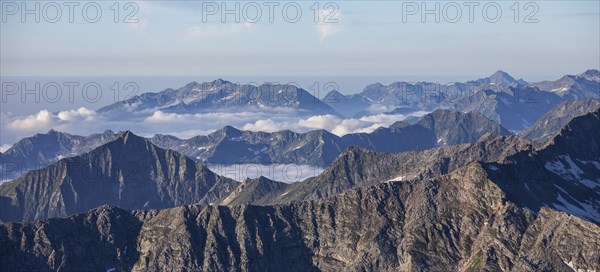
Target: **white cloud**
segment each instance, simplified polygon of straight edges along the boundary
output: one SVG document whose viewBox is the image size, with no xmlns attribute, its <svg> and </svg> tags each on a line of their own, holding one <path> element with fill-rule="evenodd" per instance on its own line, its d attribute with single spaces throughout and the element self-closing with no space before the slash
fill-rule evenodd
<svg viewBox="0 0 600 272">
<path fill-rule="evenodd" d="M 155 111 L 151 116 L 145 119 L 148 122 L 169 122 L 184 121 L 189 119 L 194 117 L 191 115 L 187 115 L 172 113 L 167 113 L 160 111 Z"/>
<path fill-rule="evenodd" d="M 242 181 L 247 178 L 257 178 L 261 176 L 264 176 L 270 179 L 288 183 L 300 181 L 310 177 L 318 175 L 324 171 L 323 168 L 306 165 L 286 164 L 272 164 L 268 165 L 256 164 L 237 164 L 231 165 L 211 164 L 207 164 L 207 167 L 217 174 L 231 178 L 238 181 Z"/>
<path fill-rule="evenodd" d="M 58 116 L 59 120 L 64 121 L 85 120 L 91 121 L 95 119 L 96 113 L 95 111 L 88 109 L 84 107 L 82 107 L 76 110 L 62 111 L 58 113 Z"/>
<path fill-rule="evenodd" d="M 372 123 L 362 121 L 355 119 L 347 119 L 343 120 L 331 130 L 332 133 L 337 135 L 340 136 L 348 134 L 357 132 L 361 132 L 366 128 L 372 125 Z"/>
<path fill-rule="evenodd" d="M 53 123 L 53 118 L 51 113 L 47 110 L 43 110 L 34 115 L 31 115 L 21 119 L 17 119 L 11 122 L 7 126 L 8 128 L 15 131 L 35 131 L 41 129 L 47 129 L 51 127 Z"/>
<path fill-rule="evenodd" d="M 40 110 L 37 114 L 24 117 L 16 117 L 5 126 L 10 130 L 17 132 L 32 132 L 36 131 L 38 132 L 45 131 L 51 128 L 59 128 L 68 123 L 76 123 L 92 121 L 96 121 L 96 112 L 84 107 L 74 110 L 62 111 L 57 114 L 56 115 L 47 110 Z"/>
<path fill-rule="evenodd" d="M 341 119 L 335 116 L 331 115 L 316 115 L 318 116 L 313 116 L 306 119 L 302 119 L 298 120 L 297 125 L 301 127 L 307 128 L 304 130 L 317 129 L 324 129 L 336 135 L 341 136 L 352 133 L 363 132 L 371 132 L 378 127 L 387 125 L 384 123 L 376 123 L 352 118 L 348 119 Z"/>
<path fill-rule="evenodd" d="M 427 111 L 417 111 L 406 115 L 402 114 L 389 115 L 387 114 L 378 114 L 366 116 L 361 117 L 359 120 L 368 122 L 377 123 L 381 123 L 385 124 L 390 125 L 397 121 L 406 119 L 407 117 L 411 116 L 420 117 L 424 115 L 430 113 Z"/>
<path fill-rule="evenodd" d="M 273 132 L 278 131 L 282 129 L 281 125 L 278 125 L 277 123 L 270 119 L 265 119 L 267 120 L 258 120 L 254 123 L 253 124 L 249 123 L 244 125 L 242 128 L 243 130 L 258 131 Z"/>
<path fill-rule="evenodd" d="M 309 128 L 316 129 L 324 129 L 330 131 L 334 129 L 341 121 L 341 119 L 333 115 L 316 115 L 318 116 L 314 116 L 307 118 L 309 119 L 302 119 L 298 121 L 298 125 Z"/>
<path fill-rule="evenodd" d="M 341 31 L 342 26 L 339 24 L 340 20 L 341 12 L 337 9 L 320 9 L 319 12 L 319 21 L 316 26 L 320 41 L 323 41 L 329 37 Z"/>
<path fill-rule="evenodd" d="M 0 148 L 0 152 L 3 153 L 5 152 L 13 146 L 9 144 L 3 144 L 5 145 L 1 145 Z"/>
<path fill-rule="evenodd" d="M 314 129 L 325 129 L 336 135 L 341 136 L 353 133 L 370 133 L 380 127 L 387 127 L 394 123 L 405 119 L 409 116 L 423 116 L 429 112 L 421 111 L 420 112 L 416 112 L 409 115 L 391 115 L 379 114 L 362 117 L 358 119 L 353 118 L 345 119 L 341 119 L 332 115 L 323 115 L 313 116 L 306 119 L 302 119 L 298 121 L 298 126 Z"/>
<path fill-rule="evenodd" d="M 156 111 L 141 118 L 134 118 L 126 120 L 112 120 L 97 112 L 86 108 L 73 109 L 53 114 L 47 110 L 43 110 L 34 115 L 26 116 L 14 116 L 8 113 L 2 113 L 2 130 L 2 144 L 13 143 L 24 137 L 30 136 L 34 133 L 44 133 L 51 128 L 60 131 L 78 135 L 88 135 L 92 133 L 98 133 L 108 129 L 115 131 L 124 130 L 130 130 L 139 135 L 150 137 L 155 134 L 168 134 L 183 138 L 188 138 L 199 135 L 206 135 L 227 125 L 245 130 L 273 132 L 288 129 L 300 133 L 318 129 L 324 129 L 340 136 L 351 133 L 365 132 L 369 133 L 382 126 L 386 127 L 397 121 L 405 119 L 406 115 L 388 115 L 380 114 L 356 118 L 343 119 L 333 115 L 325 115 L 307 116 L 288 108 L 267 108 L 254 111 L 250 109 L 238 111 L 189 114 L 180 114 Z"/>
<path fill-rule="evenodd" d="M 260 113 L 244 111 L 236 112 L 212 112 L 208 113 L 186 114 L 170 113 L 157 110 L 150 116 L 145 119 L 145 122 L 155 125 L 158 123 L 172 124 L 176 124 L 178 125 L 184 123 L 192 123 L 205 126 L 213 126 L 221 124 L 223 126 L 227 125 L 242 124 L 246 122 L 259 120 L 261 119 L 265 119 L 270 115 L 267 113 Z"/>
<path fill-rule="evenodd" d="M 375 103 L 375 104 L 370 105 L 367 109 L 367 113 L 368 112 L 372 114 L 377 114 L 387 112 L 389 112 L 395 109 L 396 109 L 397 106 L 395 105 L 388 105 Z"/>
</svg>

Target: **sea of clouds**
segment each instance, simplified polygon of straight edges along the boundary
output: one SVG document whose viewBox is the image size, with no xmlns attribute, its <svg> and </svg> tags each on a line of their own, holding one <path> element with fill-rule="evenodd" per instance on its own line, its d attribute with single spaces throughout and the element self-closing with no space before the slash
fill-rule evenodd
<svg viewBox="0 0 600 272">
<path fill-rule="evenodd" d="M 107 116 L 94 110 L 84 107 L 76 109 L 54 112 L 43 110 L 31 115 L 15 115 L 10 112 L 0 112 L 1 143 L 3 152 L 20 139 L 39 133 L 45 133 L 51 129 L 78 135 L 88 135 L 94 133 L 100 133 L 109 129 L 114 131 L 129 130 L 141 136 L 149 137 L 155 134 L 169 134 L 181 138 L 188 138 L 199 135 L 206 135 L 225 126 L 230 125 L 242 130 L 273 132 L 287 129 L 297 132 L 303 132 L 319 129 L 324 129 L 340 136 L 347 134 L 361 132 L 369 133 L 380 127 L 386 127 L 409 116 L 400 114 L 395 115 L 375 114 L 357 118 L 344 118 L 333 115 L 319 115 L 307 116 L 291 109 L 279 108 L 269 108 L 258 111 L 241 109 L 236 111 L 231 111 L 189 114 L 170 113 L 158 110 L 137 119 L 125 118 L 121 119 Z M 416 116 L 422 116 L 428 112 L 416 112 L 409 115 Z"/>
</svg>

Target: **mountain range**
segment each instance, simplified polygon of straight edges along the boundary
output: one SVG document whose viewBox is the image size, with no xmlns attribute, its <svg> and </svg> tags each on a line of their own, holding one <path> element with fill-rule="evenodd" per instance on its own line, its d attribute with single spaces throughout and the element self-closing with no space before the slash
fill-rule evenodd
<svg viewBox="0 0 600 272">
<path fill-rule="evenodd" d="M 462 83 L 443 84 L 423 82 L 368 85 L 360 94 L 344 95 L 334 90 L 322 102 L 297 86 L 276 84 L 242 85 L 220 79 L 205 83 L 193 82 L 181 88 L 143 94 L 100 109 L 98 113 L 115 120 L 143 118 L 158 111 L 182 114 L 235 111 L 286 112 L 304 116 L 325 115 L 358 117 L 384 111 L 389 115 L 400 115 L 397 122 L 369 133 L 353 133 L 339 136 L 325 130 L 261 132 L 240 130 L 228 125 L 210 134 L 184 139 L 158 133 L 147 139 L 126 131 L 77 136 L 53 130 L 22 139 L 0 156 L 2 180 L 12 179 L 0 184 L 0 271 L 406 271 L 600 271 L 600 80 L 599 71 L 590 70 L 578 75 L 568 75 L 556 80 L 530 83 L 499 70 L 492 76 Z M 213 173 L 205 164 L 307 164 L 326 168 L 321 173 L 292 184 L 260 177 L 238 181 Z M 416 111 L 430 112 L 420 117 L 402 118 Z"/>
<path fill-rule="evenodd" d="M 502 135 L 511 134 L 506 129 L 476 113 L 461 113 L 449 110 L 438 110 L 421 118 L 419 122 L 412 124 L 398 122 L 387 128 L 382 127 L 371 133 L 348 134 L 340 137 L 325 130 L 317 130 L 304 133 L 298 133 L 287 130 L 272 133 L 244 131 L 228 126 L 205 136 L 198 136 L 183 140 L 173 136 L 157 134 L 148 140 L 159 147 L 177 151 L 199 162 L 225 165 L 248 163 L 269 164 L 273 163 L 284 164 L 304 164 L 323 167 L 328 165 L 345 149 L 354 145 L 387 152 L 394 152 L 429 149 L 438 146 L 474 142 L 487 132 Z M 102 134 L 93 134 L 87 137 L 72 135 L 52 130 L 46 134 L 38 134 L 20 141 L 4 153 L 0 155 L 4 164 L 11 163 L 2 169 L 3 179 L 12 179 L 30 170 L 38 169 L 62 158 L 79 155 L 114 139 L 115 133 L 107 130 Z"/>
<path fill-rule="evenodd" d="M 63 158 L 75 156 L 88 152 L 96 148 L 113 140 L 116 134 L 112 131 L 108 130 L 101 134 L 92 134 L 88 136 L 79 136 L 57 131 L 53 129 L 44 134 L 37 134 L 31 137 L 24 138 L 16 143 L 3 153 L 0 153 L 0 158 L 2 162 L 0 165 L 0 180 L 9 180 L 17 177 L 25 173 L 30 170 L 42 168 Z"/>
<path fill-rule="evenodd" d="M 570 120 L 578 116 L 581 116 L 594 111 L 600 108 L 600 101 L 593 99 L 582 99 L 578 100 L 569 100 L 560 104 L 553 108 L 545 114 L 532 126 L 520 132 L 519 135 L 526 139 L 531 139 L 541 143 L 543 143 L 560 131 L 560 129 L 566 125 Z"/>
<path fill-rule="evenodd" d="M 274 198 L 271 192 L 263 198 L 258 198 L 255 187 L 242 185 L 229 196 L 217 203 L 276 204 L 329 197 L 350 189 L 366 187 L 383 182 L 418 180 L 435 178 L 449 173 L 475 162 L 483 163 L 488 169 L 490 179 L 500 186 L 515 203 L 521 203 L 533 209 L 538 209 L 542 206 L 552 207 L 600 223 L 600 136 L 600 115 L 598 110 L 593 113 L 573 120 L 545 145 L 538 147 L 532 142 L 521 139 L 515 136 L 495 136 L 489 133 L 475 143 L 452 146 L 447 146 L 432 150 L 397 153 L 383 153 L 361 148 L 351 148 L 343 153 L 320 175 L 288 186 L 268 186 L 278 183 L 263 178 L 260 182 L 261 188 L 268 187 L 276 188 L 278 196 Z M 245 195 L 253 195 L 253 199 L 247 199 Z M 254 179 L 244 183 L 256 183 Z"/>
<path fill-rule="evenodd" d="M 305 90 L 294 85 L 286 84 L 267 83 L 257 86 L 249 84 L 239 84 L 220 79 L 214 81 L 201 83 L 191 82 L 178 89 L 168 89 L 155 93 L 146 93 L 100 108 L 98 112 L 117 118 L 134 117 L 140 114 L 151 114 L 158 110 L 170 113 L 200 113 L 217 111 L 237 111 L 242 110 L 259 111 L 265 108 L 290 108 L 306 114 L 338 114 L 329 106 Z"/>
<path fill-rule="evenodd" d="M 575 75 L 567 75 L 555 81 L 546 81 L 529 83 L 521 79 L 517 80 L 504 71 L 498 71 L 488 77 L 462 83 L 458 82 L 447 84 L 443 84 L 431 82 L 396 82 L 389 85 L 384 85 L 377 83 L 366 86 L 361 93 L 350 95 L 344 95 L 336 91 L 329 92 L 323 100 L 334 109 L 348 117 L 366 115 L 381 108 L 387 108 L 389 114 L 406 114 L 421 110 L 430 111 L 440 108 L 453 108 L 465 112 L 479 112 L 488 118 L 497 122 L 511 131 L 519 131 L 529 127 L 551 108 L 566 100 L 590 98 L 595 99 L 600 99 L 600 79 L 598 70 L 589 70 L 581 74 Z"/>
<path fill-rule="evenodd" d="M 437 110 L 420 118 L 410 118 L 397 122 L 386 128 L 382 127 L 371 133 L 348 134 L 341 137 L 324 130 L 318 130 L 305 133 L 297 133 L 288 130 L 270 133 L 262 132 L 242 131 L 230 126 L 225 127 L 208 135 L 182 139 L 168 135 L 156 134 L 149 140 L 157 146 L 178 151 L 198 162 L 230 165 L 234 164 L 255 163 L 263 164 L 274 163 L 282 163 L 303 164 L 322 167 L 329 165 L 344 149 L 354 145 L 378 151 L 393 152 L 430 149 L 440 146 L 474 142 L 487 132 L 499 135 L 511 134 L 506 129 L 474 112 L 462 113 L 450 110 Z M 0 173 L 3 181 L 13 179 L 31 170 L 42 168 L 62 158 L 80 155 L 114 139 L 117 133 L 108 130 L 100 134 L 81 136 L 51 130 L 47 133 L 36 135 L 22 139 L 1 155 Z M 568 100 L 549 110 L 529 128 L 518 133 L 520 137 L 543 143 L 554 135 L 573 118 L 591 112 L 600 107 L 597 99 L 582 99 L 580 100 Z"/>
<path fill-rule="evenodd" d="M 477 143 L 443 147 L 433 150 L 398 153 L 382 153 L 354 147 L 344 152 L 317 180 L 329 180 L 334 186 L 308 187 L 274 183 L 263 178 L 245 181 L 220 199 L 229 201 L 239 199 L 234 206 L 186 205 L 167 209 L 129 211 L 114 207 L 102 206 L 71 217 L 29 222 L 0 224 L 0 240 L 3 246 L 1 270 L 86 270 L 137 271 L 157 270 L 328 271 L 350 270 L 405 271 L 557 271 L 599 270 L 600 206 L 600 110 L 574 118 L 544 145 L 538 146 L 514 136 L 485 135 Z M 137 150 L 151 150 L 157 154 L 170 151 L 162 151 L 143 139 L 126 132 L 107 145 L 124 144 L 121 156 L 148 157 L 148 153 L 136 155 L 126 145 Z M 278 199 L 278 205 L 255 206 L 237 204 L 267 199 L 282 191 L 305 201 Z M 108 148 L 101 147 L 90 153 L 108 156 Z M 313 193 L 296 194 L 308 189 Z M 145 165 L 153 160 L 141 160 Z"/>
<path fill-rule="evenodd" d="M 196 203 L 208 204 L 222 197 L 237 185 L 236 181 L 216 175 L 207 168 L 177 152 L 158 148 L 145 139 L 126 131 L 118 134 L 114 140 L 87 153 L 78 156 L 62 159 L 44 168 L 31 171 L 16 179 L 0 185 L 0 221 L 17 221 L 56 217 L 63 217 L 83 212 L 102 205 L 108 204 L 127 209 L 156 209 Z"/>
<path fill-rule="evenodd" d="M 276 204 L 329 197 L 351 189 L 370 186 L 386 181 L 421 180 L 442 176 L 474 162 L 495 163 L 490 169 L 508 168 L 498 179 L 499 186 L 510 179 L 519 185 L 514 194 L 530 201 L 547 193 L 547 198 L 537 200 L 536 205 L 552 206 L 557 194 L 565 193 L 565 201 L 557 204 L 566 207 L 577 207 L 575 214 L 600 223 L 600 203 L 595 203 L 600 197 L 600 141 L 600 114 L 598 110 L 593 113 L 574 119 L 545 145 L 539 147 L 516 136 L 498 136 L 488 133 L 472 144 L 454 145 L 428 150 L 397 153 L 384 153 L 354 146 L 340 154 L 324 172 L 317 176 L 285 186 L 262 177 L 255 180 L 247 180 L 238 185 L 235 181 L 218 176 L 200 164 L 189 159 L 179 152 L 159 148 L 146 139 L 134 135 L 130 132 L 122 132 L 111 142 L 80 156 L 63 159 L 45 168 L 32 171 L 10 182 L 0 185 L 0 198 L 4 207 L 0 213 L 1 221 L 15 221 L 67 216 L 104 204 L 108 204 L 128 209 L 173 207 L 178 205 L 198 203 Z M 524 170 L 532 177 L 545 183 L 532 197 L 525 193 L 540 184 L 527 185 L 534 180 L 520 180 Z M 86 196 L 86 192 L 95 192 L 94 197 Z M 505 190 L 512 193 L 512 187 Z"/>
<path fill-rule="evenodd" d="M 520 131 L 529 127 L 549 109 L 567 100 L 592 98 L 600 100 L 600 70 L 589 70 L 577 75 L 566 75 L 555 81 L 527 82 L 522 79 L 516 79 L 504 71 L 498 71 L 488 77 L 464 82 L 456 82 L 445 84 L 424 81 L 412 83 L 399 81 L 386 85 L 378 83 L 367 85 L 360 93 L 346 95 L 334 90 L 325 95 L 322 100 L 305 90 L 292 84 L 265 83 L 261 84 L 241 84 L 219 79 L 205 83 L 191 82 L 177 89 L 170 88 L 157 92 L 149 92 L 99 108 L 96 113 L 106 119 L 116 121 L 135 121 L 144 120 L 159 111 L 168 114 L 196 114 L 222 112 L 270 112 L 276 115 L 289 115 L 299 117 L 305 117 L 319 115 L 331 115 L 343 118 L 353 118 L 381 113 L 408 114 L 421 111 L 431 112 L 437 109 L 455 109 L 465 112 L 478 112 L 512 131 Z"/>
</svg>

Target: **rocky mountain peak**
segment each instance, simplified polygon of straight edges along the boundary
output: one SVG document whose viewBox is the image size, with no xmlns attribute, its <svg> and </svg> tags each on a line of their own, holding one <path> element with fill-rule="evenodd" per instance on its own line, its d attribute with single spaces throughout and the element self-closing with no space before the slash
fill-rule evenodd
<svg viewBox="0 0 600 272">
<path fill-rule="evenodd" d="M 243 180 L 243 183 L 246 184 L 255 183 L 259 183 L 257 184 L 268 182 L 272 182 L 272 180 L 271 180 L 266 177 L 261 175 L 262 176 L 260 176 L 256 178 L 250 178 L 248 177 Z"/>
<path fill-rule="evenodd" d="M 340 154 L 332 164 L 332 165 L 336 164 L 337 161 L 342 160 L 346 160 L 349 158 L 355 158 L 355 159 L 363 157 L 365 154 L 372 153 L 377 153 L 367 148 L 361 147 L 356 145 L 352 145 Z"/>
<path fill-rule="evenodd" d="M 585 72 L 578 75 L 579 76 L 591 81 L 600 81 L 600 71 L 595 69 L 590 69 L 586 71 Z"/>
<path fill-rule="evenodd" d="M 220 85 L 232 83 L 229 81 L 225 80 L 221 78 L 219 78 L 215 80 L 212 83 L 215 85 Z"/>
<path fill-rule="evenodd" d="M 519 133 L 523 138 L 533 140 L 541 144 L 546 143 L 551 138 L 557 134 L 563 129 L 565 125 L 576 117 L 585 115 L 600 108 L 600 101 L 590 98 L 588 99 L 584 99 L 568 100 L 560 104 L 553 108 L 536 121 L 534 125 L 527 129 Z"/>
<path fill-rule="evenodd" d="M 135 140 L 135 138 L 138 138 L 143 141 L 144 139 L 134 134 L 130 131 L 128 130 L 124 130 L 126 131 L 121 131 L 118 133 L 116 138 L 118 139 L 122 139 L 126 144 L 128 140 L 131 139 Z"/>
<path fill-rule="evenodd" d="M 163 149 L 155 146 L 149 141 L 127 130 L 119 132 L 114 140 L 81 155 L 62 160 L 38 170 L 28 172 L 17 179 L 9 186 L 0 185 L 0 194 L 3 200 L 14 199 L 7 202 L 2 202 L 2 207 L 8 207 L 0 211 L 0 221 L 18 221 L 25 219 L 55 217 L 75 214 L 105 204 L 127 209 L 155 209 L 195 203 L 210 203 L 228 193 L 238 185 L 236 181 L 218 176 L 202 165 L 175 151 Z M 19 198 L 20 192 L 27 194 L 28 198 Z"/>
<path fill-rule="evenodd" d="M 600 153 L 600 108 L 595 111 L 575 118 L 570 122 L 553 138 L 545 146 L 551 146 L 552 149 L 557 151 L 569 153 L 581 159 L 598 159 L 594 154 Z"/>
<path fill-rule="evenodd" d="M 241 135 L 242 131 L 232 126 L 228 125 L 217 131 L 220 134 L 230 137 L 238 137 Z"/>
<path fill-rule="evenodd" d="M 391 124 L 389 128 L 393 128 L 391 129 L 398 128 L 402 128 L 412 125 L 408 122 L 404 121 L 398 121 L 394 122 L 392 125 Z"/>
<path fill-rule="evenodd" d="M 329 92 L 328 92 L 325 97 L 332 97 L 332 98 L 334 97 L 345 96 L 337 90 L 333 90 Z"/>
<path fill-rule="evenodd" d="M 142 150 L 147 150 L 147 147 L 152 144 L 146 139 L 135 134 L 128 130 L 124 131 L 120 131 L 112 142 L 110 142 L 102 147 L 110 149 L 117 152 L 125 152 L 125 153 L 130 151 L 134 152 L 138 152 Z"/>
<path fill-rule="evenodd" d="M 490 79 L 497 80 L 502 80 L 515 81 L 515 79 L 509 74 L 508 73 L 501 70 L 499 70 L 497 71 L 489 77 Z"/>
<path fill-rule="evenodd" d="M 493 74 L 488 77 L 480 79 L 474 82 L 478 82 L 481 84 L 497 84 L 503 86 L 507 86 L 515 84 L 524 84 L 528 83 L 521 79 L 517 80 L 507 73 L 501 70 L 498 70 Z"/>
<path fill-rule="evenodd" d="M 193 81 L 189 83 L 180 88 L 180 90 L 192 89 L 197 87 L 201 84 L 196 81 Z"/>
</svg>

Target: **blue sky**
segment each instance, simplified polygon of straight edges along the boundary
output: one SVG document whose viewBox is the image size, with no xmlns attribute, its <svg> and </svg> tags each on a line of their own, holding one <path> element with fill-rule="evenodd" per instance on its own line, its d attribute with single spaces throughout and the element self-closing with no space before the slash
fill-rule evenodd
<svg viewBox="0 0 600 272">
<path fill-rule="evenodd" d="M 526 11 L 521 1 L 518 24 L 514 22 L 513 2 L 496 2 L 503 12 L 497 23 L 486 22 L 482 10 L 483 2 L 474 8 L 474 22 L 470 23 L 467 17 L 468 8 L 460 2 L 463 15 L 455 24 L 442 19 L 437 24 L 431 14 L 423 24 L 419 14 L 408 16 L 407 23 L 402 20 L 403 5 L 415 3 L 432 9 L 436 2 L 352 1 L 334 2 L 339 8 L 334 17 L 339 23 L 313 23 L 314 1 L 296 2 L 301 6 L 302 16 L 296 24 L 284 21 L 281 9 L 285 2 L 274 8 L 273 24 L 267 18 L 268 9 L 261 1 L 263 15 L 257 23 L 234 22 L 233 16 L 227 17 L 226 23 L 220 22 L 219 13 L 207 17 L 208 21 L 203 23 L 202 2 L 155 1 L 135 2 L 140 9 L 135 16 L 139 23 L 114 23 L 111 7 L 115 2 L 98 2 L 103 13 L 98 23 L 86 23 L 81 16 L 81 5 L 75 8 L 74 23 L 69 22 L 66 7 L 62 7 L 63 15 L 57 23 L 49 23 L 42 18 L 38 24 L 30 14 L 22 24 L 19 15 L 7 15 L 3 8 L 1 64 L 2 76 L 217 76 L 225 78 L 236 75 L 253 76 L 340 75 L 374 76 L 393 76 L 399 79 L 416 76 L 431 80 L 446 75 L 455 75 L 459 79 L 491 74 L 499 68 L 526 80 L 555 79 L 562 75 L 578 73 L 600 66 L 599 1 L 543 1 L 533 2 L 539 8 L 533 17 L 538 23 L 523 23 L 524 16 L 533 11 L 531 6 Z M 119 21 L 132 9 L 124 10 L 124 2 L 120 2 Z M 237 2 L 226 2 L 229 8 Z M 447 2 L 438 2 L 442 9 Z M 242 8 L 248 2 L 238 2 Z M 318 2 L 321 9 L 326 2 Z"/>
<path fill-rule="evenodd" d="M 254 23 L 241 18 L 238 24 L 230 14 L 223 23 L 219 12 L 203 18 L 203 5 L 220 5 L 224 2 L 146 1 L 142 2 L 114 1 L 74 2 L 72 19 L 66 2 L 15 2 L 1 0 L 0 82 L 20 83 L 20 92 L 9 96 L 3 87 L 0 115 L 0 152 L 20 138 L 52 129 L 78 134 L 128 129 L 146 136 L 163 133 L 186 137 L 207 133 L 226 125 L 252 130 L 307 129 L 323 128 L 337 133 L 364 132 L 401 120 L 399 116 L 376 115 L 364 120 L 325 116 L 299 120 L 295 115 L 241 112 L 211 115 L 157 115 L 139 123 L 111 122 L 93 110 L 128 97 L 129 92 L 122 89 L 117 98 L 112 90 L 116 81 L 123 88 L 129 81 L 137 84 L 136 94 L 180 87 L 191 81 L 203 82 L 221 78 L 240 83 L 260 84 L 264 82 L 295 83 L 321 99 L 330 89 L 323 88 L 328 81 L 336 83 L 340 92 L 348 94 L 360 92 L 367 84 L 378 82 L 389 84 L 396 81 L 430 81 L 443 83 L 475 79 L 488 76 L 500 69 L 528 81 L 555 80 L 566 74 L 577 74 L 600 66 L 600 28 L 599 1 L 560 1 L 520 2 L 515 23 L 515 1 L 474 2 L 472 20 L 465 2 L 411 2 L 381 1 L 295 2 L 302 14 L 295 23 L 286 22 L 296 16 L 293 9 L 286 18 L 281 13 L 286 2 L 225 2 L 226 7 L 255 5 L 261 6 L 262 16 Z M 67 88 L 63 88 L 58 101 L 33 100 L 44 92 L 36 91 L 34 96 L 25 94 L 37 83 L 43 86 L 52 82 L 62 86 L 70 81 L 78 83 L 72 101 Z M 100 100 L 87 101 L 81 87 L 95 82 L 102 88 Z M 432 10 L 439 3 L 440 21 L 436 22 L 433 14 L 425 15 L 425 22 L 415 8 Z M 35 14 L 22 15 L 22 8 L 32 9 L 36 3 L 40 5 L 40 21 L 36 22 Z M 323 21 L 334 9 L 324 9 L 327 3 L 333 3 L 336 11 L 329 24 Z M 137 23 L 122 23 L 133 9 Z M 274 3 L 273 23 L 269 20 L 267 3 Z M 90 23 L 96 15 L 90 6 L 102 11 L 96 23 Z M 534 23 L 524 23 L 526 15 L 533 13 Z M 497 11 L 489 6 L 499 8 L 503 14 L 492 23 Z M 254 17 L 253 11 L 248 7 L 248 17 Z M 87 18 L 81 12 L 87 4 Z M 462 16 L 455 17 L 458 6 Z M 315 94 L 314 82 L 319 84 Z M 56 16 L 59 8 L 62 16 Z"/>
</svg>

